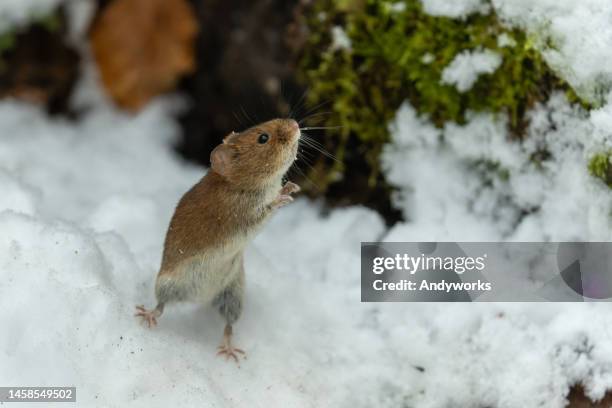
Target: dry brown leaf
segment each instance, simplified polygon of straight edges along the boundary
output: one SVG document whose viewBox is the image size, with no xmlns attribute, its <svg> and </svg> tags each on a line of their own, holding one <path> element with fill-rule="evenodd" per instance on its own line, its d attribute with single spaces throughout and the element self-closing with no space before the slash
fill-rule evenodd
<svg viewBox="0 0 612 408">
<path fill-rule="evenodd" d="M 198 26 L 193 10 L 186 0 L 114 0 L 100 13 L 91 31 L 91 43 L 105 89 L 117 104 L 124 108 L 134 111 L 142 107 L 154 97 L 173 88 L 181 75 L 191 72 L 195 67 L 195 51 L 194 47 Z"/>
</svg>

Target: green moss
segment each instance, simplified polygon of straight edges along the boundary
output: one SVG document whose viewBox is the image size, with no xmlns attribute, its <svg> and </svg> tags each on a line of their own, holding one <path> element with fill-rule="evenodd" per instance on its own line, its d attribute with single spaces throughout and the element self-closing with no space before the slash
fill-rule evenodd
<svg viewBox="0 0 612 408">
<path fill-rule="evenodd" d="M 0 76 L 6 71 L 7 67 L 6 63 L 3 58 L 4 53 L 11 50 L 15 46 L 16 40 L 16 34 L 14 31 L 5 32 L 0 35 Z"/>
<path fill-rule="evenodd" d="M 590 160 L 588 164 L 588 168 L 590 173 L 595 177 L 600 178 L 604 182 L 612 189 L 612 151 L 595 154 Z"/>
<path fill-rule="evenodd" d="M 371 172 L 370 181 L 376 182 L 379 172 L 379 157 L 382 147 L 389 139 L 387 125 L 403 101 L 409 100 L 418 112 L 429 117 L 435 125 L 441 127 L 448 121 L 465 124 L 467 111 L 485 111 L 507 116 L 510 133 L 517 138 L 523 137 L 527 122 L 526 113 L 535 103 L 546 100 L 554 89 L 566 92 L 570 100 L 587 106 L 568 85 L 553 73 L 534 46 L 535 41 L 519 30 L 509 29 L 502 25 L 495 14 L 476 14 L 463 19 L 455 19 L 431 16 L 424 13 L 419 0 L 365 0 L 354 2 L 335 0 L 317 0 L 307 21 L 312 32 L 300 65 L 303 81 L 309 88 L 308 103 L 312 108 L 325 101 L 331 101 L 331 114 L 326 121 L 327 126 L 342 126 L 339 131 L 328 133 L 328 146 L 340 158 L 356 154 L 364 157 Z M 487 49 L 498 53 L 504 60 L 495 72 L 481 75 L 470 90 L 461 93 L 454 86 L 441 83 L 442 72 L 460 52 Z M 333 49 L 331 31 L 334 26 L 342 27 L 351 41 L 351 49 Z M 503 47 L 497 43 L 501 34 L 510 37 L 512 45 Z M 358 152 L 348 151 L 347 145 L 359 146 Z M 350 171 L 334 163 L 336 171 Z"/>
<path fill-rule="evenodd" d="M 14 32 L 6 32 L 2 34 L 0 34 L 0 54 L 6 50 L 7 50 L 11 49 L 14 45 L 16 36 Z"/>
<path fill-rule="evenodd" d="M 33 24 L 41 26 L 50 32 L 58 32 L 62 27 L 63 22 L 60 13 L 56 11 L 52 13 L 38 16 L 34 17 Z"/>
</svg>

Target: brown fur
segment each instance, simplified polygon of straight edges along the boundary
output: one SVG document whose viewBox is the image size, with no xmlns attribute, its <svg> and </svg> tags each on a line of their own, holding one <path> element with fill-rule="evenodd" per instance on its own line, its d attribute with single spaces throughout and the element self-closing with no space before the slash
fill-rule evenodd
<svg viewBox="0 0 612 408">
<path fill-rule="evenodd" d="M 232 248 L 232 243 L 240 236 L 246 237 L 264 222 L 270 212 L 267 207 L 280 188 L 281 179 L 292 162 L 297 150 L 296 126 L 294 121 L 276 119 L 251 128 L 241 133 L 231 133 L 220 146 L 230 151 L 231 161 L 224 175 L 220 175 L 214 167 L 193 187 L 180 200 L 171 221 L 166 237 L 160 275 L 171 274 L 178 270 L 177 265 L 195 255 L 214 249 Z M 271 137 L 266 144 L 258 144 L 259 135 L 265 132 Z"/>
<path fill-rule="evenodd" d="M 170 223 L 165 242 L 161 267 L 156 280 L 155 292 L 158 303 L 155 309 L 149 310 L 137 305 L 137 315 L 150 326 L 157 324 L 157 320 L 162 314 L 166 303 L 189 300 L 214 304 L 226 321 L 223 342 L 218 352 L 236 360 L 245 351 L 233 347 L 231 342 L 232 326 L 242 313 L 245 281 L 243 259 L 244 248 L 275 209 L 292 201 L 291 193 L 299 191 L 299 187 L 291 182 L 282 187 L 282 178 L 293 162 L 297 153 L 299 134 L 298 124 L 292 120 L 275 119 L 239 133 L 232 132 L 211 154 L 211 170 L 181 198 Z M 260 136 L 265 133 L 270 137 L 265 143 L 259 143 Z"/>
</svg>

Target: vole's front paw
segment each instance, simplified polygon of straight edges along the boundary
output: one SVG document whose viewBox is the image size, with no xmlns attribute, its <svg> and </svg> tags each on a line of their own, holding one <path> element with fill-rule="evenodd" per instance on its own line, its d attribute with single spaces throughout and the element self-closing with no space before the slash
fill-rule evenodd
<svg viewBox="0 0 612 408">
<path fill-rule="evenodd" d="M 293 199 L 290 195 L 286 195 L 281 193 L 270 205 L 272 209 L 277 209 L 292 202 L 294 200 Z"/>
<path fill-rule="evenodd" d="M 270 205 L 271 209 L 276 209 L 288 204 L 294 201 L 290 194 L 296 193 L 300 191 L 300 187 L 296 184 L 292 182 L 287 182 L 281 189 L 277 197 Z"/>
<path fill-rule="evenodd" d="M 292 182 L 289 181 L 281 188 L 280 195 L 288 195 L 299 192 L 301 189 L 298 185 Z"/>
</svg>

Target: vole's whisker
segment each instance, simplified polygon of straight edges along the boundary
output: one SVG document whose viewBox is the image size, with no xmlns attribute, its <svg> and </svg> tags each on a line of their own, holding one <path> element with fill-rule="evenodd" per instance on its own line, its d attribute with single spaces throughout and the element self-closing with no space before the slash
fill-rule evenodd
<svg viewBox="0 0 612 408">
<path fill-rule="evenodd" d="M 308 91 L 308 88 L 306 88 L 297 102 L 291 109 L 289 115 L 290 118 L 293 118 L 293 115 L 296 114 L 299 109 L 301 109 L 301 106 L 305 99 L 305 97 Z"/>
<path fill-rule="evenodd" d="M 303 142 L 308 146 L 317 147 L 321 149 L 326 150 L 325 146 L 321 143 L 311 137 L 310 137 L 307 135 L 303 135 Z"/>
<path fill-rule="evenodd" d="M 311 179 L 301 170 L 297 164 L 296 162 L 290 169 L 291 170 L 295 170 L 307 181 L 312 185 L 319 191 L 321 191 L 322 190 L 320 186 Z"/>
<path fill-rule="evenodd" d="M 306 130 L 315 130 L 334 129 L 339 129 L 343 127 L 344 126 L 331 126 L 327 127 L 308 127 L 300 128 L 301 131 Z"/>
<path fill-rule="evenodd" d="M 341 164 L 342 162 L 332 155 L 332 154 L 325 151 L 311 146 L 314 149 L 318 151 L 326 157 L 330 158 L 332 160 L 336 161 L 336 162 Z"/>
<path fill-rule="evenodd" d="M 246 111 L 242 105 L 240 105 L 240 108 L 243 114 L 247 120 L 250 124 L 252 126 L 256 124 L 256 122 L 248 115 Z"/>
<path fill-rule="evenodd" d="M 332 100 L 331 99 L 322 102 L 316 105 L 304 113 L 304 117 L 306 117 L 311 114 L 315 112 L 316 112 L 317 109 L 321 108 L 326 105 L 332 102 Z"/>
<path fill-rule="evenodd" d="M 301 157 L 298 157 L 298 159 L 300 163 L 304 163 L 308 169 L 313 169 L 313 160 L 311 159 L 306 159 L 305 155 Z"/>
<path fill-rule="evenodd" d="M 302 149 L 300 149 L 299 151 L 298 149 L 297 157 L 300 158 L 306 159 L 311 159 L 313 158 L 313 154 Z"/>
<path fill-rule="evenodd" d="M 306 121 L 311 119 L 314 118 L 325 115 L 330 115 L 334 113 L 330 111 L 325 111 L 327 112 L 322 112 L 314 113 L 304 117 L 298 121 L 299 126 L 300 125 Z M 324 118 L 320 118 L 317 120 L 321 120 Z"/>
<path fill-rule="evenodd" d="M 240 118 L 237 114 L 236 112 L 232 112 L 233 115 L 237 121 L 241 128 L 245 127 L 244 124 Z"/>
<path fill-rule="evenodd" d="M 308 167 L 312 168 L 312 162 L 314 161 L 314 157 L 315 157 L 314 153 L 306 150 L 300 146 L 299 147 L 296 156 L 298 159 L 305 163 Z"/>
<path fill-rule="evenodd" d="M 339 160 L 332 154 L 327 151 L 320 145 L 315 144 L 313 140 L 309 138 L 302 138 L 301 141 L 303 141 L 304 145 L 313 149 L 319 152 L 325 156 L 337 162 L 338 163 L 342 164 L 343 163 Z"/>
<path fill-rule="evenodd" d="M 305 143 L 307 144 L 311 144 L 320 148 L 326 150 L 324 145 L 323 144 L 307 134 L 304 134 L 302 135 Z"/>
</svg>

